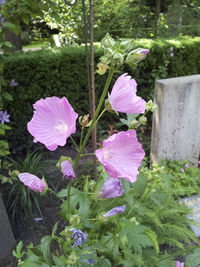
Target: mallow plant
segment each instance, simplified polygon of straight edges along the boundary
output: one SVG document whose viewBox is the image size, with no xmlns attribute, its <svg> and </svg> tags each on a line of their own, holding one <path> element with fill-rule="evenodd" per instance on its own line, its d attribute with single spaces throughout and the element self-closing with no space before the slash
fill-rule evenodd
<svg viewBox="0 0 200 267">
<path fill-rule="evenodd" d="M 190 240 L 196 241 L 196 237 L 187 227 L 188 220 L 186 216 L 188 210 L 185 206 L 177 204 L 175 210 L 172 196 L 161 188 L 157 193 L 154 184 L 148 184 L 146 177 L 139 174 L 139 168 L 144 157 L 145 153 L 137 138 L 137 132 L 131 127 L 126 131 L 122 131 L 111 136 L 104 140 L 101 147 L 94 152 L 100 164 L 97 181 L 86 176 L 82 189 L 73 187 L 74 181 L 80 178 L 76 175 L 80 158 L 86 155 L 83 152 L 94 127 L 106 111 L 118 113 L 141 114 L 140 122 L 145 123 L 145 115 L 147 111 L 155 110 L 155 105 L 151 102 L 147 103 L 141 97 L 137 96 L 137 82 L 125 72 L 116 81 L 109 94 L 108 92 L 113 75 L 125 62 L 134 68 L 147 56 L 149 50 L 141 48 L 133 50 L 132 40 L 115 41 L 108 33 L 101 43 L 105 54 L 100 58 L 97 73 L 102 75 L 108 72 L 107 80 L 94 115 L 90 122 L 87 115 L 78 118 L 82 128 L 81 132 L 80 145 L 76 144 L 72 136 L 76 131 L 76 121 L 79 115 L 76 113 L 66 97 L 59 98 L 55 96 L 39 100 L 33 105 L 34 111 L 33 117 L 27 126 L 29 132 L 34 137 L 33 141 L 43 143 L 48 150 L 55 151 L 60 146 L 64 146 L 70 137 L 77 150 L 77 156 L 75 160 L 62 157 L 57 164 L 68 182 L 67 188 L 62 190 L 58 193 L 49 188 L 45 180 L 30 173 L 20 173 L 18 177 L 21 182 L 31 190 L 43 194 L 49 190 L 61 200 L 60 214 L 62 219 L 67 221 L 68 225 L 62 231 L 58 231 L 59 221 L 54 227 L 51 234 L 42 238 L 40 244 L 35 248 L 32 243 L 26 248 L 26 252 L 22 252 L 22 242 L 13 253 L 18 259 L 19 266 L 114 266 L 175 266 L 177 256 L 183 252 L 184 247 L 180 241 L 190 242 Z M 160 252 L 160 244 L 167 244 L 178 247 L 179 251 L 172 255 Z M 167 220 L 177 216 L 182 218 L 170 224 Z M 166 207 L 172 209 L 166 214 Z"/>
</svg>

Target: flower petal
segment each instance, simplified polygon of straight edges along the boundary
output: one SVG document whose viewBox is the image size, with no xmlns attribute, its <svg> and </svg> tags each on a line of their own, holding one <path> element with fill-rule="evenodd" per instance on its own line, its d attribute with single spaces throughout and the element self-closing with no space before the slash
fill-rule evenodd
<svg viewBox="0 0 200 267">
<path fill-rule="evenodd" d="M 142 159 L 143 159 L 145 154 L 140 143 L 139 143 L 137 139 L 135 130 L 129 130 L 125 132 L 123 131 L 117 134 L 113 134 L 113 135 L 103 142 L 103 148 L 95 151 L 95 153 L 99 161 L 103 164 L 106 171 L 111 177 L 118 178 L 123 178 L 133 183 L 136 181 L 138 173 L 139 173 L 138 168 L 140 167 Z"/>
<path fill-rule="evenodd" d="M 111 93 L 109 97 L 109 101 L 111 105 L 113 110 L 120 112 L 129 113 L 144 113 L 145 109 L 146 102 L 140 97 L 136 95 L 137 88 L 137 84 L 135 80 L 130 78 L 132 77 L 131 76 L 127 76 L 127 72 L 118 78 L 114 85 Z"/>
</svg>

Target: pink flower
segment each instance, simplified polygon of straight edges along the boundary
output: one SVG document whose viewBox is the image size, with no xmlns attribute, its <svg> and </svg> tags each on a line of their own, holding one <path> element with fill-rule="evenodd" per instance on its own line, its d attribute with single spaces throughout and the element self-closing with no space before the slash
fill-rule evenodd
<svg viewBox="0 0 200 267">
<path fill-rule="evenodd" d="M 72 179 L 72 181 L 75 177 L 75 174 L 73 168 L 73 166 L 71 162 L 67 160 L 66 160 L 62 162 L 61 163 L 61 167 L 63 175 L 63 177 L 67 178 L 68 179 Z"/>
<path fill-rule="evenodd" d="M 126 205 L 122 206 L 116 207 L 112 209 L 102 216 L 104 216 L 106 218 L 113 216 L 120 213 L 124 212 L 126 208 Z"/>
<path fill-rule="evenodd" d="M 199 166 L 200 164 L 200 159 L 198 162 Z"/>
<path fill-rule="evenodd" d="M 175 266 L 176 267 L 184 267 L 184 262 L 176 261 Z"/>
<path fill-rule="evenodd" d="M 174 55 L 174 53 L 170 53 L 170 56 L 173 57 Z"/>
<path fill-rule="evenodd" d="M 95 154 L 100 162 L 103 164 L 106 171 L 111 177 L 116 178 L 123 178 L 127 180 L 132 183 L 136 181 L 138 173 L 138 168 L 140 167 L 142 159 L 143 159 L 145 154 L 140 143 L 139 143 L 137 139 L 135 130 L 128 130 L 127 132 L 123 131 L 117 134 L 114 134 L 107 139 L 103 143 L 103 148 L 96 150 Z"/>
<path fill-rule="evenodd" d="M 122 185 L 120 181 L 116 178 L 109 177 L 104 184 L 100 192 L 100 197 L 103 198 L 113 198 L 121 196 L 124 192 L 123 188 L 122 190 Z"/>
<path fill-rule="evenodd" d="M 24 185 L 28 187 L 31 190 L 38 192 L 43 192 L 46 186 L 46 185 L 41 179 L 34 175 L 29 173 L 20 173 L 18 176 L 19 180 L 24 183 Z"/>
<path fill-rule="evenodd" d="M 184 173 L 184 169 L 182 168 L 179 170 L 183 173 Z"/>
<path fill-rule="evenodd" d="M 185 166 L 186 168 L 190 168 L 190 167 L 186 162 Z"/>
<path fill-rule="evenodd" d="M 32 119 L 27 125 L 28 130 L 34 138 L 34 142 L 40 142 L 44 144 L 48 149 L 53 151 L 57 149 L 58 145 L 63 146 L 66 144 L 66 140 L 70 135 L 76 131 L 76 120 L 79 114 L 76 114 L 66 98 L 67 97 L 60 98 L 53 96 L 54 97 L 49 97 L 45 99 L 41 99 L 34 104 L 33 106 L 35 110 L 34 114 Z"/>
<path fill-rule="evenodd" d="M 127 72 L 118 78 L 114 85 L 110 95 L 109 97 L 109 101 L 111 105 L 113 110 L 120 112 L 129 113 L 144 113 L 145 109 L 146 102 L 140 97 L 136 95 L 137 88 L 137 84 L 135 80 L 130 78 L 132 77 L 131 76 L 127 76 Z"/>
</svg>

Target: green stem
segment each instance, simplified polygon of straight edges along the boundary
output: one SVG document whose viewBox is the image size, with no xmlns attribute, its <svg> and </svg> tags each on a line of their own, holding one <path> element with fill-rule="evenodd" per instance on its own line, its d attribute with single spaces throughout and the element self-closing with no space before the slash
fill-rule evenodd
<svg viewBox="0 0 200 267">
<path fill-rule="evenodd" d="M 102 116 L 106 111 L 106 109 L 104 109 L 101 113 L 97 119 L 95 123 L 97 124 L 97 123 Z"/>
<path fill-rule="evenodd" d="M 57 195 L 57 193 L 50 188 L 48 186 L 48 190 L 52 193 L 63 202 L 65 201 Z"/>
<path fill-rule="evenodd" d="M 107 80 L 101 97 L 98 105 L 93 118 L 91 124 L 85 137 L 82 145 L 81 146 L 77 156 L 76 160 L 74 164 L 74 171 L 76 170 L 80 157 L 84 149 L 91 134 L 96 121 L 98 115 L 102 106 L 104 100 L 108 89 L 113 75 L 114 73 L 114 68 L 115 67 L 111 66 Z"/>
<path fill-rule="evenodd" d="M 81 157 L 86 156 L 94 156 L 96 154 L 94 153 L 88 153 L 86 154 L 82 154 Z"/>
<path fill-rule="evenodd" d="M 147 192 L 146 194 L 145 191 L 141 199 L 139 200 L 142 201 L 150 194 L 150 193 L 153 189 L 157 183 L 159 179 L 159 177 L 157 177 L 153 183 L 152 185 Z"/>
<path fill-rule="evenodd" d="M 80 143 L 79 147 L 81 147 L 83 137 L 84 127 L 85 126 L 82 126 L 81 131 Z"/>
<path fill-rule="evenodd" d="M 68 188 L 67 196 L 67 200 L 68 212 L 69 217 L 70 215 L 71 210 L 70 201 L 70 193 L 72 184 L 72 180 L 70 178 L 68 185 L 67 189 Z"/>
<path fill-rule="evenodd" d="M 71 135 L 70 136 L 71 140 L 75 147 L 78 152 L 79 148 L 78 146 Z"/>
</svg>

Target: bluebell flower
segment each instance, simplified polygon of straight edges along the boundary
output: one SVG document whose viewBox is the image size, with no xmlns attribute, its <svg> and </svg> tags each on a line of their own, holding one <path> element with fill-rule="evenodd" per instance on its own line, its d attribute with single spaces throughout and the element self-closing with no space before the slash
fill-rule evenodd
<svg viewBox="0 0 200 267">
<path fill-rule="evenodd" d="M 69 230 L 73 232 L 73 233 L 71 237 L 74 241 L 75 239 L 75 242 L 72 247 L 79 246 L 83 243 L 81 242 L 86 242 L 86 241 L 88 234 L 81 231 L 82 230 L 72 228 Z"/>
</svg>

